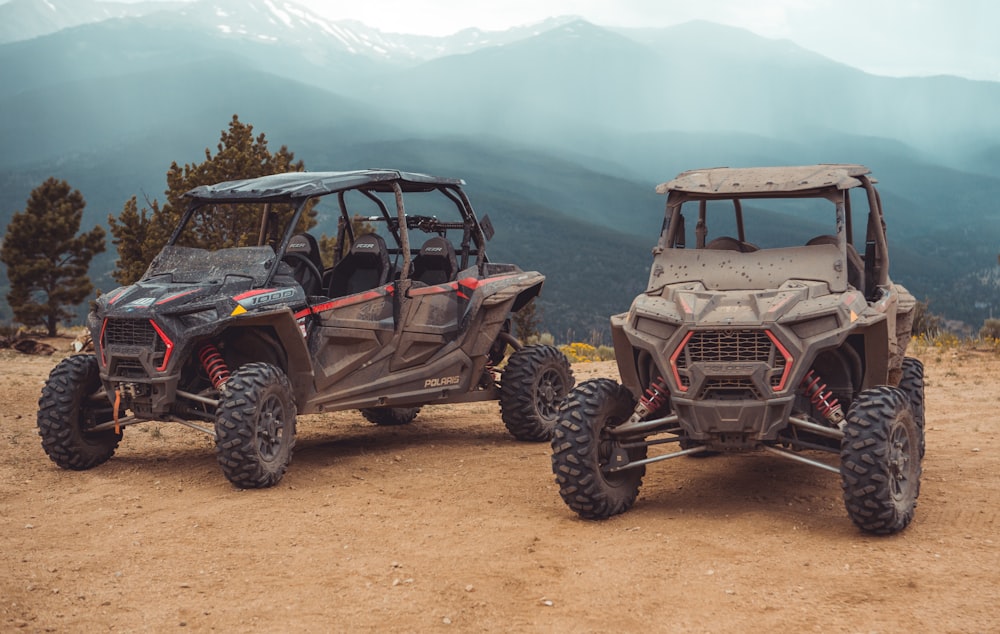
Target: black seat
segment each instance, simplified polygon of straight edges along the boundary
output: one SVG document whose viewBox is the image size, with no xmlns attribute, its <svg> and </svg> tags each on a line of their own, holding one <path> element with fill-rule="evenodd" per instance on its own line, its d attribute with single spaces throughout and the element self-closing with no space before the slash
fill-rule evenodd
<svg viewBox="0 0 1000 634">
<path fill-rule="evenodd" d="M 848 283 L 863 294 L 865 293 L 865 289 L 864 262 L 854 246 L 848 242 L 847 247 L 847 263 Z M 830 244 L 835 246 L 839 246 L 839 241 L 837 236 L 829 235 L 818 235 L 807 242 L 805 246 L 810 246 L 820 244 Z"/>
<path fill-rule="evenodd" d="M 426 241 L 413 261 L 413 270 L 412 279 L 417 282 L 421 282 L 428 285 L 436 285 L 446 283 L 455 279 L 458 267 L 454 247 L 446 238 L 435 236 Z"/>
<path fill-rule="evenodd" d="M 359 237 L 343 260 L 334 268 L 329 281 L 329 297 L 340 297 L 376 288 L 387 283 L 391 274 L 388 252 L 384 239 L 377 234 L 371 233 Z"/>
<path fill-rule="evenodd" d="M 322 288 L 322 275 L 323 267 L 318 242 L 310 233 L 296 234 L 290 240 L 284 256 L 282 260 L 291 267 L 293 277 L 303 288 L 307 295 L 311 296 L 320 295 Z"/>
</svg>

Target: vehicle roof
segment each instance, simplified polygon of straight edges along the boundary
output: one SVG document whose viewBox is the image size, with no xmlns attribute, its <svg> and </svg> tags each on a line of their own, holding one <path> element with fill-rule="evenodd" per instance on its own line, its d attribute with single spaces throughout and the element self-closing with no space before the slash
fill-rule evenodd
<svg viewBox="0 0 1000 634">
<path fill-rule="evenodd" d="M 714 196 L 729 195 L 748 195 L 779 194 L 783 192 L 803 192 L 811 190 L 836 189 L 847 189 L 862 185 L 857 177 L 869 174 L 870 170 L 866 166 L 855 164 L 821 164 L 804 166 L 733 168 L 722 167 L 685 171 L 670 181 L 659 185 L 656 190 L 660 195 L 674 191 Z"/>
<path fill-rule="evenodd" d="M 393 183 L 397 183 L 403 192 L 431 191 L 440 186 L 459 187 L 466 183 L 461 179 L 441 178 L 423 174 L 386 169 L 368 169 L 362 170 L 335 172 L 289 172 L 249 179 L 228 181 L 212 185 L 199 186 L 185 193 L 188 198 L 205 201 L 259 201 L 298 200 L 305 198 L 324 195 L 357 188 L 385 192 L 393 192 Z"/>
</svg>

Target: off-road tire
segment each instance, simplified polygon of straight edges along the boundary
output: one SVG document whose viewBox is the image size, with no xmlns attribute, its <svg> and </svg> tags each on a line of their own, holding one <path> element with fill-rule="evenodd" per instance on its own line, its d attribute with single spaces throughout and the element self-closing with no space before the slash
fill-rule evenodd
<svg viewBox="0 0 1000 634">
<path fill-rule="evenodd" d="M 61 468 L 76 470 L 87 470 L 105 462 L 112 457 L 122 437 L 122 433 L 110 429 L 97 432 L 86 432 L 89 427 L 113 420 L 113 406 L 106 397 L 96 395 L 101 389 L 98 362 L 94 355 L 76 355 L 64 359 L 51 372 L 42 389 L 37 417 L 37 424 L 43 448 L 51 460 Z"/>
<path fill-rule="evenodd" d="M 243 489 L 269 487 L 279 482 L 284 474 L 291 459 L 295 440 L 296 407 L 288 378 L 278 367 L 264 363 L 249 363 L 236 370 L 222 387 L 220 404 L 217 410 L 215 426 L 217 459 L 225 476 L 234 485 Z"/>
<path fill-rule="evenodd" d="M 910 404 L 914 419 L 920 431 L 920 457 L 925 456 L 925 440 L 924 371 L 923 365 L 917 358 L 905 357 L 902 362 L 902 374 L 899 387 L 905 393 Z"/>
<path fill-rule="evenodd" d="M 841 463 L 840 467 L 845 505 L 851 520 L 864 531 L 879 534 L 890 534 L 903 530 L 912 520 L 919 493 L 921 469 L 919 450 L 920 433 L 905 393 L 899 388 L 883 386 L 863 391 L 847 412 L 841 449 Z"/>
<path fill-rule="evenodd" d="M 379 426 L 398 426 L 411 423 L 416 417 L 421 408 L 400 408 L 382 407 L 380 408 L 364 408 L 359 410 L 363 417 L 370 422 Z"/>
<path fill-rule="evenodd" d="M 572 510 L 585 519 L 604 519 L 627 511 L 636 501 L 645 471 L 645 465 L 612 473 L 605 471 L 616 442 L 608 435 L 607 430 L 627 420 L 633 411 L 635 401 L 627 389 L 610 379 L 587 380 L 571 391 L 562 407 L 552 442 L 552 466 L 562 499 Z M 647 453 L 645 445 L 628 449 L 627 454 L 630 461 L 645 459 Z"/>
<path fill-rule="evenodd" d="M 509 431 L 517 440 L 539 442 L 551 440 L 553 431 L 559 418 L 559 409 L 564 399 L 573 387 L 574 381 L 570 365 L 564 354 L 553 346 L 544 345 L 525 346 L 511 355 L 503 372 L 499 398 L 502 420 Z"/>
</svg>

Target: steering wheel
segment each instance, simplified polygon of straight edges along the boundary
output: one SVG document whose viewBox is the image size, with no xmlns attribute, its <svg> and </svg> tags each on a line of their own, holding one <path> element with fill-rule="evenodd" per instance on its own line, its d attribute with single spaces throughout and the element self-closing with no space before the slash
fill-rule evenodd
<svg viewBox="0 0 1000 634">
<path fill-rule="evenodd" d="M 305 255 L 297 252 L 288 252 L 282 259 L 293 268 L 293 275 L 303 288 L 307 295 L 314 295 L 318 294 L 322 286 L 322 274 L 314 262 Z"/>
</svg>

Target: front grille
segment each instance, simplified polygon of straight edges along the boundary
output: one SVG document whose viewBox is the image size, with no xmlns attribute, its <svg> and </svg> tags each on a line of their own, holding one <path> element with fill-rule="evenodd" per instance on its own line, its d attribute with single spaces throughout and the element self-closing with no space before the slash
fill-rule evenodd
<svg viewBox="0 0 1000 634">
<path fill-rule="evenodd" d="M 763 364 L 767 366 L 766 378 L 767 384 L 774 392 L 783 389 L 789 362 L 787 354 L 766 329 L 727 329 L 723 330 L 692 330 L 684 339 L 680 348 L 671 357 L 675 379 L 680 389 L 684 391 L 691 387 L 692 376 L 691 367 L 696 364 Z M 716 374 L 706 365 L 706 380 L 697 397 L 701 399 L 754 399 L 762 397 L 759 390 L 748 376 L 741 376 L 743 370 L 736 370 L 734 374 Z M 723 372 L 716 367 L 715 372 Z"/>
<path fill-rule="evenodd" d="M 689 362 L 767 362 L 771 360 L 775 347 L 764 330 L 719 330 L 717 331 L 694 331 L 684 350 Z"/>
<path fill-rule="evenodd" d="M 105 339 L 106 345 L 113 346 L 117 345 L 130 346 L 151 347 L 157 353 L 165 352 L 166 348 L 165 343 L 156 332 L 148 319 L 109 319 L 105 329 Z"/>
</svg>

